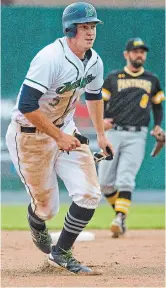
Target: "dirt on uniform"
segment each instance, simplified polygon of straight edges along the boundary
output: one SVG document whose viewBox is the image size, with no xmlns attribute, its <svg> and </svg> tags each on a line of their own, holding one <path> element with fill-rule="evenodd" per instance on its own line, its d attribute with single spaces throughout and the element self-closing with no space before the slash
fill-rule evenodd
<svg viewBox="0 0 166 288">
<path fill-rule="evenodd" d="M 165 248 L 164 235 L 164 230 L 140 230 L 128 231 L 124 237 L 120 239 L 112 239 L 109 231 L 105 230 L 92 230 L 95 234 L 95 241 L 89 242 L 76 242 L 73 253 L 76 258 L 83 263 L 93 268 L 98 275 L 88 276 L 80 276 L 71 274 L 65 270 L 51 267 L 47 262 L 47 256 L 38 250 L 33 243 L 29 231 L 2 231 L 1 239 L 2 243 L 1 258 L 1 287 L 165 287 L 164 280 L 164 252 Z"/>
</svg>

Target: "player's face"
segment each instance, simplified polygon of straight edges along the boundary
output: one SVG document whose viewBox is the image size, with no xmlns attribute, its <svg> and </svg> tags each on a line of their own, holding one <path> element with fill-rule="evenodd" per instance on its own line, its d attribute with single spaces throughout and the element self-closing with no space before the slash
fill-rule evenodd
<svg viewBox="0 0 166 288">
<path fill-rule="evenodd" d="M 141 68 L 139 67 L 143 66 L 144 63 L 146 59 L 147 53 L 144 49 L 135 49 L 131 51 L 130 51 L 126 54 L 128 54 L 128 59 L 132 65 L 133 66 L 136 68 Z"/>
<path fill-rule="evenodd" d="M 85 51 L 91 48 L 92 48 L 94 42 L 96 37 L 96 23 L 85 23 L 81 24 L 77 24 L 77 33 L 75 38 L 76 42 L 76 45 L 83 49 L 85 49 Z"/>
</svg>

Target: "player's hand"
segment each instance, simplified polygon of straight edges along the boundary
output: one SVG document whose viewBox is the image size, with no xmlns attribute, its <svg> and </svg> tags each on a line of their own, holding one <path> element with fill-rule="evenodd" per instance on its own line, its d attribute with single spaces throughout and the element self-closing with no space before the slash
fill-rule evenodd
<svg viewBox="0 0 166 288">
<path fill-rule="evenodd" d="M 157 141 L 159 141 L 164 142 L 165 140 L 165 133 L 162 128 L 158 125 L 156 125 L 152 131 L 151 130 L 150 134 L 155 137 Z"/>
<path fill-rule="evenodd" d="M 104 130 L 106 131 L 111 129 L 113 125 L 113 119 L 111 118 L 105 118 L 104 121 Z"/>
<path fill-rule="evenodd" d="M 65 151 L 71 151 L 81 146 L 81 144 L 79 140 L 73 136 L 69 135 L 65 133 L 62 132 L 62 130 L 60 136 L 56 141 L 56 142 L 60 150 Z"/>
<path fill-rule="evenodd" d="M 113 155 L 114 155 L 114 151 L 112 145 L 105 136 L 104 134 L 98 134 L 97 137 L 98 142 L 99 146 L 103 152 L 106 156 L 110 156 L 111 152 L 112 154 Z M 109 151 L 110 149 L 110 153 Z"/>
<path fill-rule="evenodd" d="M 152 129 L 154 130 L 151 130 L 150 134 L 152 135 L 156 135 L 162 132 L 162 128 L 158 125 L 157 125 Z"/>
</svg>

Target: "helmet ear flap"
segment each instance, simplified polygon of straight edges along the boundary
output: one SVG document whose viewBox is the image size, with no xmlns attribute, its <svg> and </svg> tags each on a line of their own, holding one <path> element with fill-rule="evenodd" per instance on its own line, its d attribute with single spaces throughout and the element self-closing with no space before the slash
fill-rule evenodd
<svg viewBox="0 0 166 288">
<path fill-rule="evenodd" d="M 71 24 L 70 26 L 64 29 L 64 33 L 66 36 L 66 37 L 70 38 L 74 38 L 75 37 L 77 32 L 77 28 L 75 24 Z"/>
</svg>

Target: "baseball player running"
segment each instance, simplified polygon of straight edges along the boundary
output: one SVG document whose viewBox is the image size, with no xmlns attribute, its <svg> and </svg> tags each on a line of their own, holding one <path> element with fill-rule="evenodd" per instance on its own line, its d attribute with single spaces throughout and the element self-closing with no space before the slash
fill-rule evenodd
<svg viewBox="0 0 166 288">
<path fill-rule="evenodd" d="M 160 135 L 162 130 L 160 126 L 162 119 L 162 101 L 164 97 L 158 78 L 150 72 L 144 70 L 143 66 L 147 56 L 148 48 L 140 38 L 128 39 L 124 54 L 127 64 L 123 69 L 118 71 L 112 71 L 104 82 L 102 91 L 105 102 L 104 123 L 108 138 L 113 144 L 115 155 L 113 161 L 102 161 L 99 166 L 99 181 L 101 186 L 101 190 L 110 204 L 111 204 L 116 214 L 115 219 L 113 219 L 111 226 L 112 236 L 116 238 L 125 233 L 126 229 L 125 221 L 131 202 L 132 193 L 135 187 L 135 179 L 143 160 L 145 151 L 145 147 L 151 109 L 153 110 L 154 120 L 154 124 L 153 135 Z"/>
<path fill-rule="evenodd" d="M 92 48 L 96 35 L 96 24 L 101 22 L 97 17 L 96 9 L 91 5 L 83 2 L 77 2 L 66 7 L 63 13 L 62 21 L 65 37 L 58 39 L 40 51 L 31 62 L 29 70 L 18 94 L 17 101 L 12 114 L 12 120 L 7 132 L 6 139 L 11 158 L 20 177 L 31 197 L 31 203 L 28 207 L 28 219 L 33 241 L 40 250 L 49 255 L 48 260 L 50 264 L 64 268 L 73 273 L 93 273 L 91 269 L 82 265 L 72 256 L 71 249 L 77 237 L 90 221 L 100 201 L 101 197 L 94 160 L 88 145 L 88 139 L 80 135 L 73 120 L 76 103 L 84 92 L 90 116 L 96 129 L 98 144 L 107 156 L 107 148 L 113 148 L 104 135 L 103 114 L 103 103 L 101 89 L 103 82 L 103 63 L 99 56 Z M 56 245 L 51 245 L 51 238 L 47 230 L 45 222 L 57 214 L 59 207 L 59 195 L 57 175 L 62 179 L 73 201 L 65 218 L 63 229 Z"/>
</svg>

